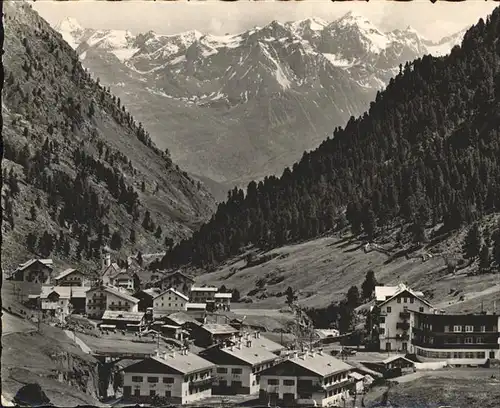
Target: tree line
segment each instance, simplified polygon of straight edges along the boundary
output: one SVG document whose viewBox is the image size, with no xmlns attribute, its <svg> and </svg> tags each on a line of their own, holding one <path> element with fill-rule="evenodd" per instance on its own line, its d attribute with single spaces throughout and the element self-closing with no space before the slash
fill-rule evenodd
<svg viewBox="0 0 500 408">
<path fill-rule="evenodd" d="M 305 152 L 300 161 L 284 171 L 281 177 L 270 176 L 259 182 L 251 181 L 245 191 L 236 188 L 229 192 L 227 200 L 220 204 L 212 218 L 188 239 L 179 243 L 154 267 L 167 268 L 190 264 L 210 270 L 233 255 L 241 254 L 248 245 L 269 249 L 297 241 L 316 237 L 333 229 L 349 225 L 355 235 L 363 234 L 369 241 L 390 228 L 399 227 L 417 242 L 425 240 L 426 228 L 443 222 L 442 232 L 452 231 L 475 221 L 485 214 L 500 211 L 500 140 L 499 136 L 500 110 L 500 70 L 497 62 L 500 54 L 500 12 L 498 7 L 486 21 L 481 20 L 467 32 L 461 46 L 454 47 L 449 56 L 437 58 L 427 55 L 403 66 L 384 91 L 378 93 L 367 112 L 357 119 L 352 116 L 343 130 L 339 126 L 315 151 Z"/>
</svg>

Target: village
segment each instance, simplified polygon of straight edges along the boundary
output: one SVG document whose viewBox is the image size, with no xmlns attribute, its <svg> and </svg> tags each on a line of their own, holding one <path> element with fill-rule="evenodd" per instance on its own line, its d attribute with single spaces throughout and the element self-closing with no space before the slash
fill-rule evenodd
<svg viewBox="0 0 500 408">
<path fill-rule="evenodd" d="M 376 286 L 368 315 L 366 338 L 372 339 L 371 343 L 357 343 L 335 328 L 312 327 L 299 306 L 292 305 L 289 330 L 271 331 L 257 320 L 233 313 L 233 292 L 213 286 L 195 286 L 195 279 L 180 271 L 167 273 L 146 271 L 132 256 L 122 265 L 113 262 L 108 252 L 103 256 L 101 268 L 96 277 L 90 278 L 77 269 L 56 270 L 51 259 L 31 259 L 12 271 L 7 281 L 14 289 L 20 302 L 31 311 L 31 321 L 44 321 L 62 328 L 75 343 L 110 369 L 102 379 L 101 400 L 113 402 L 114 406 L 137 404 L 185 406 L 220 406 L 220 401 L 238 401 L 245 406 L 293 407 L 297 406 L 346 407 L 366 406 L 364 399 L 369 390 L 380 381 L 414 376 L 428 371 L 452 367 L 472 370 L 498 366 L 500 359 L 500 317 L 495 310 L 472 314 L 450 314 L 434 308 L 421 292 L 402 283 L 395 286 Z"/>
</svg>

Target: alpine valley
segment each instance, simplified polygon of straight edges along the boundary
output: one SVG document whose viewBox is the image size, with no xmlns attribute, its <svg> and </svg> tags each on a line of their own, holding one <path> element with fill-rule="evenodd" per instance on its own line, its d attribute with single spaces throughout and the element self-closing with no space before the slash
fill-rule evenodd
<svg viewBox="0 0 500 408">
<path fill-rule="evenodd" d="M 215 36 L 193 31 L 172 35 L 161 35 L 151 32 L 135 35 L 127 31 L 86 29 L 70 18 L 61 22 L 55 27 L 76 51 L 85 66 L 127 104 L 134 116 L 147 125 L 153 139 L 161 149 L 168 148 L 176 162 L 192 174 L 198 174 L 217 182 L 206 184 L 218 198 L 224 198 L 229 185 L 245 185 L 251 180 L 278 173 L 299 159 L 304 151 L 316 147 L 338 126 L 344 125 L 350 117 L 362 114 L 379 91 L 399 72 L 399 65 L 430 53 L 436 56 L 446 54 L 463 39 L 464 30 L 437 42 L 428 41 L 410 27 L 385 33 L 361 16 L 351 12 L 331 23 L 316 18 L 284 23 L 276 22 L 235 35 Z"/>
</svg>

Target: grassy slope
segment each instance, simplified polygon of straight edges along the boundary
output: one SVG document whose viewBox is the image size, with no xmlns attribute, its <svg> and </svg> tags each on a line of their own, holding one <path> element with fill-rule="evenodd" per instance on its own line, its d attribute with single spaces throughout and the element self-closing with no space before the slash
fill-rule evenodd
<svg viewBox="0 0 500 408">
<path fill-rule="evenodd" d="M 413 408 L 435 408 L 442 406 L 477 408 L 496 408 L 500 399 L 500 382 L 498 369 L 480 369 L 464 368 L 462 369 L 450 369 L 433 372 L 422 372 L 422 377 L 415 380 L 395 385 L 389 388 L 388 399 L 393 406 Z M 365 399 L 365 403 L 371 402 L 370 395 Z M 491 378 L 492 374 L 496 378 Z"/>
<path fill-rule="evenodd" d="M 2 112 L 4 121 L 4 138 L 19 149 L 27 143 L 30 147 L 31 153 L 40 148 L 48 134 L 47 127 L 50 122 L 55 125 L 55 131 L 50 140 L 59 142 L 61 147 L 58 153 L 60 164 L 55 167 L 71 176 L 75 175 L 72 153 L 81 143 L 85 143 L 86 152 L 96 156 L 96 140 L 90 139 L 91 129 L 96 129 L 98 136 L 109 148 L 122 153 L 131 161 L 136 173 L 131 173 L 124 165 L 118 165 L 118 171 L 124 175 L 127 184 L 134 186 L 142 203 L 140 219 L 135 224 L 131 216 L 110 196 L 104 183 L 92 179 L 93 188 L 98 191 L 102 201 L 110 204 L 111 208 L 107 221 L 112 231 L 119 229 L 124 241 L 123 253 L 135 250 L 154 252 L 163 250 L 163 239 L 165 235 L 179 238 L 188 236 L 194 228 L 211 214 L 214 206 L 214 200 L 204 187 L 199 188 L 196 182 L 174 166 L 167 170 L 163 159 L 152 150 L 141 143 L 129 128 L 116 122 L 101 103 L 96 90 L 87 86 L 83 90 L 77 86 L 63 66 L 72 66 L 72 61 L 76 56 L 73 51 L 49 25 L 27 6 L 23 7 L 21 2 L 5 2 L 6 19 L 5 23 L 6 51 L 4 61 L 7 72 L 12 72 L 24 91 L 30 94 L 35 87 L 43 90 L 38 106 L 31 104 L 32 110 L 28 119 L 24 108 L 18 109 L 19 103 L 5 96 Z M 4 268 L 9 269 L 32 255 L 24 251 L 25 237 L 28 232 L 48 230 L 58 234 L 59 228 L 49 217 L 46 204 L 48 199 L 45 193 L 25 183 L 21 166 L 5 159 L 1 165 L 8 170 L 13 167 L 19 179 L 20 195 L 14 200 L 15 230 L 3 225 L 2 263 Z M 60 108 L 61 102 L 69 96 L 77 96 L 82 101 L 84 122 L 76 132 L 70 132 L 66 138 L 58 125 L 66 119 Z M 140 226 L 146 208 L 150 211 L 155 224 L 162 227 L 163 235 L 159 240 Z M 21 67 L 26 60 L 33 65 L 35 60 L 42 64 L 43 71 L 33 68 L 34 78 L 27 79 Z M 38 210 L 37 221 L 29 221 L 29 209 L 38 194 L 43 204 Z M 47 32 L 50 40 L 57 44 L 59 52 L 58 58 L 48 50 L 48 43 L 41 34 Z M 96 113 L 91 121 L 85 111 L 92 99 L 96 104 Z M 131 227 L 136 230 L 137 242 L 134 246 L 128 241 Z M 25 37 L 32 51 L 31 61 L 27 55 L 22 41 Z M 60 102 L 56 103 L 56 93 L 60 86 Z M 146 192 L 142 192 L 140 187 L 143 180 L 146 184 Z M 23 136 L 25 126 L 29 131 L 28 139 Z M 159 185 L 159 191 L 153 195 L 155 183 Z"/>
<path fill-rule="evenodd" d="M 359 242 L 350 243 L 348 239 L 343 239 L 336 237 L 325 237 L 294 245 L 286 246 L 269 252 L 279 256 L 263 264 L 252 267 L 241 269 L 246 263 L 243 257 L 231 260 L 216 271 L 197 276 L 196 284 L 210 284 L 238 289 L 242 297 L 256 287 L 256 281 L 263 278 L 268 279 L 280 277 L 284 279 L 281 283 L 267 285 L 267 299 L 258 300 L 254 295 L 252 308 L 258 307 L 258 303 L 263 303 L 268 307 L 281 307 L 285 302 L 285 296 L 277 297 L 272 295 L 284 291 L 289 286 L 300 291 L 299 302 L 307 307 L 323 307 L 334 301 L 341 300 L 351 285 L 360 286 L 368 270 L 373 269 L 379 282 L 390 286 L 402 281 L 419 290 L 428 291 L 434 304 L 451 311 L 479 311 L 483 302 L 485 309 L 492 309 L 495 298 L 500 308 L 500 274 L 493 274 L 466 276 L 475 266 L 466 268 L 453 275 L 447 273 L 443 255 L 460 253 L 460 244 L 466 231 L 462 231 L 425 251 L 436 253 L 432 258 L 424 262 L 419 259 L 407 259 L 401 257 L 387 264 L 388 255 L 373 251 L 365 253 Z M 493 224 L 494 216 L 484 221 L 485 224 Z M 462 291 L 454 295 L 449 292 L 453 290 Z M 465 301 L 458 301 L 461 295 L 465 296 Z"/>
<path fill-rule="evenodd" d="M 40 333 L 36 332 L 36 327 L 29 322 L 4 312 L 2 319 L 2 326 L 8 328 L 8 334 L 5 330 L 2 334 L 2 394 L 10 401 L 22 386 L 28 383 L 38 383 L 49 398 L 56 406 L 74 406 L 81 405 L 102 406 L 94 397 L 97 381 L 95 370 L 96 361 L 91 357 L 85 354 L 66 337 L 62 330 L 41 324 Z M 58 381 L 59 373 L 67 373 L 69 368 L 80 376 L 67 383 Z"/>
</svg>

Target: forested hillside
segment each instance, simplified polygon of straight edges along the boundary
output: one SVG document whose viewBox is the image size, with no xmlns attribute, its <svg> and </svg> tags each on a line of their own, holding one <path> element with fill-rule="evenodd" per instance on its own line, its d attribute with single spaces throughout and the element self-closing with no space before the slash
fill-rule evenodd
<svg viewBox="0 0 500 408">
<path fill-rule="evenodd" d="M 186 237 L 211 214 L 214 204 L 213 199 L 200 182 L 195 181 L 172 162 L 168 151 L 160 151 L 152 142 L 147 131 L 131 115 L 119 100 L 83 69 L 76 54 L 49 25 L 33 11 L 27 2 L 4 2 L 5 22 L 5 82 L 2 105 L 4 146 L 2 202 L 2 265 L 7 269 L 33 255 L 54 258 L 73 263 L 98 262 L 102 248 L 108 246 L 121 257 L 139 250 L 162 250 L 174 240 Z"/>
<path fill-rule="evenodd" d="M 400 226 L 407 240 L 423 241 L 427 226 L 443 223 L 440 233 L 454 230 L 486 214 L 500 211 L 500 7 L 485 21 L 481 20 L 467 32 L 461 46 L 455 46 L 449 56 L 437 58 L 427 56 L 401 66 L 399 74 L 391 80 L 385 91 L 378 93 L 368 112 L 356 119 L 351 117 L 344 129 L 336 128 L 332 137 L 323 142 L 318 149 L 304 155 L 291 169 L 285 169 L 281 177 L 268 177 L 260 183 L 251 182 L 246 193 L 237 189 L 231 192 L 227 202 L 220 204 L 216 213 L 191 239 L 184 240 L 165 256 L 159 266 L 166 267 L 191 263 L 195 266 L 211 268 L 250 245 L 268 249 L 299 240 L 311 238 L 348 223 L 355 234 L 366 234 L 367 239 L 372 239 L 390 229 Z"/>
</svg>

